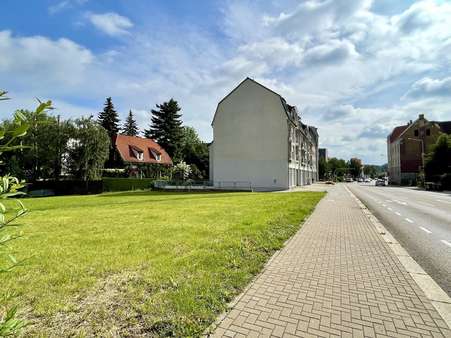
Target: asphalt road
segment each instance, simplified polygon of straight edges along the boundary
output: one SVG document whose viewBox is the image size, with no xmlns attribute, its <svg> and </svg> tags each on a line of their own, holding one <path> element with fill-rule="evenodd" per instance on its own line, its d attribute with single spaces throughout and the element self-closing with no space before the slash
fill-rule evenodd
<svg viewBox="0 0 451 338">
<path fill-rule="evenodd" d="M 349 183 L 348 187 L 373 213 L 379 220 L 396 239 L 433 279 L 451 296 L 451 194 L 447 193 L 424 191 L 410 188 L 398 187 L 377 187 L 373 184 Z"/>
</svg>

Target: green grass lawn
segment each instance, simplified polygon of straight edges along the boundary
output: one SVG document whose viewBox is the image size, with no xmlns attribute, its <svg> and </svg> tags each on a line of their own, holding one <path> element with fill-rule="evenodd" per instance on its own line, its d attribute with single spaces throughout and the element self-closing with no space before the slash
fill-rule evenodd
<svg viewBox="0 0 451 338">
<path fill-rule="evenodd" d="M 20 220 L 24 237 L 14 242 L 12 248 L 17 258 L 28 258 L 26 265 L 0 276 L 0 292 L 14 291 L 23 314 L 30 320 L 27 334 L 35 336 L 67 335 L 86 336 L 160 336 L 164 335 L 187 336 L 198 336 L 262 268 L 266 260 L 293 234 L 324 194 L 313 192 L 283 193 L 218 193 L 204 194 L 145 192 L 126 192 L 87 196 L 54 197 L 23 200 L 31 212 Z"/>
</svg>

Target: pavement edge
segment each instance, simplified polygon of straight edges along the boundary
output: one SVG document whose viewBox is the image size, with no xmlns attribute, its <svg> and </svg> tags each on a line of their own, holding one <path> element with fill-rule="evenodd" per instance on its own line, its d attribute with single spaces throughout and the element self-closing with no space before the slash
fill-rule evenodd
<svg viewBox="0 0 451 338">
<path fill-rule="evenodd" d="M 390 233 L 364 204 L 346 185 L 345 187 L 346 190 L 357 203 L 364 213 L 369 219 L 383 239 L 386 242 L 400 262 L 415 281 L 419 287 L 421 289 L 448 326 L 451 330 L 451 299 L 441 287 L 433 280 L 431 276 L 424 271 L 419 264 L 415 261 L 395 238 Z"/>
</svg>

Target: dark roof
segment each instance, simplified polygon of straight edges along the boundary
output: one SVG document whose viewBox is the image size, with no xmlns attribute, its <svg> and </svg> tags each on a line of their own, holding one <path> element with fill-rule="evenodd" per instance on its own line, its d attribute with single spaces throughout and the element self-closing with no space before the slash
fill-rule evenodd
<svg viewBox="0 0 451 338">
<path fill-rule="evenodd" d="M 436 122 L 440 127 L 442 132 L 447 134 L 451 134 L 451 121 L 444 121 L 442 122 Z"/>
<path fill-rule="evenodd" d="M 135 136 L 117 135 L 113 137 L 113 142 L 119 154 L 124 162 L 141 163 L 156 163 L 168 165 L 172 165 L 172 160 L 165 150 L 157 143 L 153 140 L 148 138 L 144 138 Z M 132 150 L 138 151 L 143 153 L 143 160 L 136 158 Z M 160 155 L 161 159 L 158 161 L 153 154 Z"/>
<path fill-rule="evenodd" d="M 402 126 L 398 126 L 394 128 L 392 132 L 389 136 L 388 138 L 389 138 L 390 143 L 394 142 L 408 127 L 410 125 L 404 125 Z"/>
</svg>

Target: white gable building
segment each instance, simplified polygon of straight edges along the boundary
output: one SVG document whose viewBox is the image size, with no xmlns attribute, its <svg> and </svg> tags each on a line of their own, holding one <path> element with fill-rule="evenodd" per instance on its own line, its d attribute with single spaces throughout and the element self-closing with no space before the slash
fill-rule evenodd
<svg viewBox="0 0 451 338">
<path fill-rule="evenodd" d="M 246 78 L 218 104 L 212 123 L 213 131 L 213 142 L 209 145 L 210 159 L 210 179 L 216 186 L 229 187 L 244 187 L 249 186 L 255 190 L 282 190 L 301 185 L 309 184 L 318 180 L 318 136 L 317 129 L 302 123 L 296 107 L 288 105 L 283 97 L 271 90 L 251 79 Z"/>
</svg>

